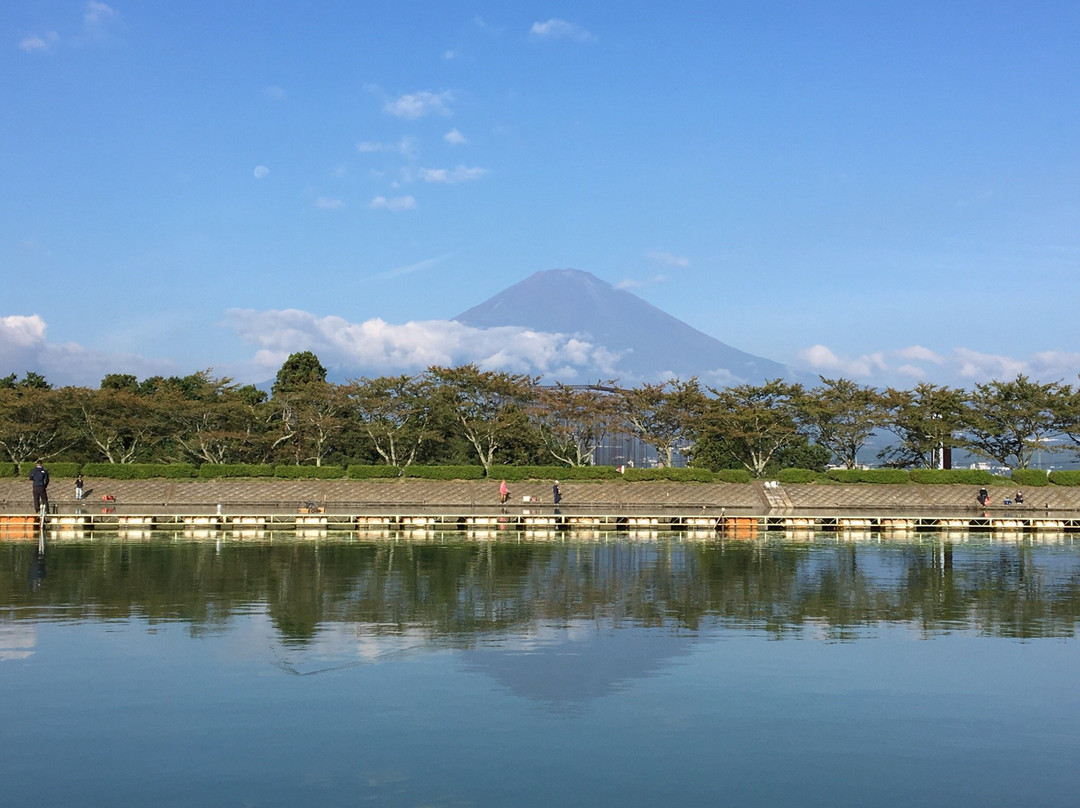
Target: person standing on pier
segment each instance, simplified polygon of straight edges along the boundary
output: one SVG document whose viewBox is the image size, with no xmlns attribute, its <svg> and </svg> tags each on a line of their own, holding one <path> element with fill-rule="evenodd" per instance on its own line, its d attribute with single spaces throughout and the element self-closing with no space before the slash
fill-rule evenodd
<svg viewBox="0 0 1080 808">
<path fill-rule="evenodd" d="M 82 500 L 84 492 L 84 482 L 82 473 L 79 471 L 75 480 L 75 500 Z"/>
<path fill-rule="evenodd" d="M 505 504 L 509 497 L 509 493 L 507 484 L 504 478 L 501 482 L 499 487 L 500 501 L 501 504 Z"/>
<path fill-rule="evenodd" d="M 559 481 L 555 480 L 552 488 L 553 500 L 553 504 L 557 506 L 561 503 L 561 494 Z"/>
<path fill-rule="evenodd" d="M 32 489 L 35 512 L 40 513 L 42 509 L 48 510 L 48 500 L 47 489 L 49 482 L 49 472 L 43 467 L 43 463 L 39 460 L 31 471 L 29 477 L 32 484 Z"/>
</svg>

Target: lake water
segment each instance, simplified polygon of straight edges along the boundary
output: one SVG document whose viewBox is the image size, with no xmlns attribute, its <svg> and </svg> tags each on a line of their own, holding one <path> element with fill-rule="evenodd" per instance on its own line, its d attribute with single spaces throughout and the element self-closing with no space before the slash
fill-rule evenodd
<svg viewBox="0 0 1080 808">
<path fill-rule="evenodd" d="M 987 539 L 845 542 L 824 533 L 808 541 L 686 542 L 662 534 L 653 539 L 469 542 L 459 533 L 298 541 L 285 534 L 247 540 L 189 541 L 160 532 L 147 542 L 109 537 L 50 543 L 42 556 L 34 543 L 0 542 L 0 770 L 5 804 L 36 806 L 566 806 L 1074 806 L 1080 793 L 1080 540 L 994 542 Z"/>
</svg>

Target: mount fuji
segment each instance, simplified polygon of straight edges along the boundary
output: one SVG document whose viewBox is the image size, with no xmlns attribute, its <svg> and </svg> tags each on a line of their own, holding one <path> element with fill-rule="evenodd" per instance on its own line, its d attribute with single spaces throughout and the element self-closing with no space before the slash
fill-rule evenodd
<svg viewBox="0 0 1080 808">
<path fill-rule="evenodd" d="M 761 383 L 769 379 L 805 380 L 806 375 L 782 364 L 741 351 L 690 326 L 626 290 L 619 289 L 588 272 L 572 269 L 558 269 L 538 272 L 452 319 L 464 325 L 484 329 L 510 326 L 572 336 L 594 348 L 605 348 L 610 358 L 611 377 L 626 383 L 657 382 L 672 377 L 687 379 L 696 375 L 703 383 L 724 386 L 742 383 Z"/>
</svg>

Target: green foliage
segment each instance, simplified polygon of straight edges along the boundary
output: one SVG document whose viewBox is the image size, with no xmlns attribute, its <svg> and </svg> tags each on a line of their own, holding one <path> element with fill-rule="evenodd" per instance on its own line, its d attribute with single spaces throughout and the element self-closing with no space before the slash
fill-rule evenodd
<svg viewBox="0 0 1080 808">
<path fill-rule="evenodd" d="M 985 470 L 971 469 L 933 469 L 921 468 L 909 470 L 908 474 L 911 482 L 921 484 L 947 484 L 984 485 L 994 484 L 1002 479 Z"/>
<path fill-rule="evenodd" d="M 648 469 L 628 468 L 623 475 L 626 480 L 631 482 L 648 481 L 697 482 L 713 482 L 715 478 L 714 473 L 708 469 L 698 468 L 681 468 L 663 467 L 665 468 Z"/>
<path fill-rule="evenodd" d="M 25 389 L 49 390 L 53 387 L 47 382 L 46 378 L 42 375 L 33 371 L 26 371 L 22 380 L 18 385 Z"/>
<path fill-rule="evenodd" d="M 281 479 L 342 479 L 345 475 L 345 469 L 340 466 L 330 465 L 320 466 L 288 465 L 279 465 L 274 467 L 274 477 Z"/>
<path fill-rule="evenodd" d="M 275 476 L 275 467 L 270 464 L 213 464 L 207 463 L 199 467 L 197 476 L 201 479 L 234 478 L 266 478 Z"/>
<path fill-rule="evenodd" d="M 784 447 L 774 457 L 774 463 L 777 470 L 783 468 L 796 468 L 814 471 L 823 476 L 832 455 L 831 451 L 822 445 L 810 442 L 804 438 L 802 440 Z M 770 469 L 774 468 L 770 464 Z"/>
<path fill-rule="evenodd" d="M 479 465 L 456 465 L 434 466 L 411 465 L 402 470 L 404 477 L 443 480 L 478 480 L 484 478 L 484 468 Z"/>
<path fill-rule="evenodd" d="M 351 479 L 399 478 L 402 474 L 402 470 L 396 466 L 388 465 L 373 465 L 351 464 L 346 467 L 346 476 Z"/>
<path fill-rule="evenodd" d="M 968 447 L 972 452 L 1012 468 L 1028 468 L 1037 451 L 1046 445 L 1046 440 L 1061 429 L 1062 414 L 1068 411 L 1072 397 L 1071 388 L 1057 382 L 1041 384 L 1032 381 L 1022 374 L 1012 381 L 994 381 L 976 386 L 969 399 L 969 416 L 967 425 Z"/>
<path fill-rule="evenodd" d="M 826 474 L 813 469 L 799 468 L 786 468 L 778 471 L 776 478 L 781 484 L 797 484 L 812 483 L 829 480 Z"/>
<path fill-rule="evenodd" d="M 713 479 L 715 482 L 736 483 L 749 483 L 753 476 L 745 469 L 722 469 L 713 473 Z"/>
<path fill-rule="evenodd" d="M 674 455 L 679 445 L 692 445 L 695 441 L 695 427 L 707 401 L 695 377 L 687 381 L 670 380 L 661 384 L 644 384 L 639 387 L 621 392 L 621 409 L 626 428 L 644 442 L 653 447 L 667 468 L 672 467 Z"/>
<path fill-rule="evenodd" d="M 103 378 L 100 384 L 100 389 L 105 390 L 120 390 L 133 393 L 139 392 L 139 385 L 137 377 L 131 374 L 106 374 Z"/>
<path fill-rule="evenodd" d="M 1041 469 L 1016 469 L 1012 471 L 1011 478 L 1014 484 L 1024 487 L 1040 487 L 1049 485 L 1049 480 L 1047 472 Z"/>
<path fill-rule="evenodd" d="M 87 463 L 82 466 L 82 472 L 85 478 L 103 478 L 121 480 L 129 480 L 163 478 L 176 479 L 193 478 L 196 474 L 196 469 L 194 465 L 185 463 L 158 464 Z"/>
<path fill-rule="evenodd" d="M 899 484 L 907 484 L 910 480 L 908 471 L 899 469 L 832 469 L 827 472 L 828 478 L 843 483 Z"/>
<path fill-rule="evenodd" d="M 757 477 L 765 475 L 771 465 L 787 465 L 779 462 L 779 455 L 786 448 L 806 443 L 806 438 L 800 433 L 793 402 L 801 393 L 800 386 L 787 384 L 777 379 L 762 385 L 742 385 L 722 390 L 708 388 L 715 397 L 706 403 L 696 428 L 697 438 L 693 451 L 694 465 L 712 468 L 744 468 Z M 829 450 L 824 450 L 826 463 L 829 458 Z"/>
<path fill-rule="evenodd" d="M 310 351 L 303 351 L 289 355 L 278 372 L 271 392 L 275 397 L 285 393 L 294 392 L 303 388 L 307 385 L 316 382 L 325 382 L 327 372 L 315 354 Z"/>
<path fill-rule="evenodd" d="M 77 462 L 55 462 L 44 464 L 50 475 L 52 483 L 59 479 L 69 478 L 73 481 L 79 472 L 82 464 Z M 32 466 L 32 464 L 23 464 L 26 470 L 27 476 Z"/>
<path fill-rule="evenodd" d="M 1080 470 L 1054 470 L 1048 476 L 1049 482 L 1055 485 L 1064 486 L 1080 486 Z"/>
<path fill-rule="evenodd" d="M 0 478 L 10 478 L 19 476 L 19 469 L 14 463 L 0 463 Z"/>
<path fill-rule="evenodd" d="M 843 378 L 834 380 L 820 377 L 822 384 L 796 397 L 795 405 L 804 430 L 808 429 L 815 442 L 827 448 L 847 469 L 852 470 L 857 466 L 859 452 L 877 428 L 886 423 L 886 398 L 874 389 Z"/>
</svg>

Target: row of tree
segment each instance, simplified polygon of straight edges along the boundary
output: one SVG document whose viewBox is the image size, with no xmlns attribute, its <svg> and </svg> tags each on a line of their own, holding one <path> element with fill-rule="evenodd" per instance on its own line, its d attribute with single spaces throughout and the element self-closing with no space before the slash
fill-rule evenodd
<svg viewBox="0 0 1080 808">
<path fill-rule="evenodd" d="M 822 468 L 831 461 L 852 469 L 873 434 L 884 429 L 896 437 L 878 461 L 894 467 L 932 467 L 943 452 L 961 448 L 1010 468 L 1027 468 L 1038 450 L 1080 444 L 1080 391 L 1060 382 L 1041 384 L 1024 377 L 976 385 L 972 391 L 923 383 L 910 390 L 880 390 L 845 379 L 827 379 L 812 388 L 779 380 L 721 388 L 703 386 L 695 379 L 622 388 L 612 382 L 583 386 L 542 386 L 531 376 L 466 367 L 432 367 L 421 374 L 354 379 L 342 384 L 327 383 L 325 369 L 312 352 L 292 354 L 280 369 L 270 394 L 205 371 L 181 377 L 139 379 L 127 374 L 108 374 L 97 388 L 53 387 L 37 373 L 0 378 L 0 451 L 9 462 L 22 463 L 39 458 L 105 462 L 286 463 L 384 463 L 402 467 L 415 463 L 545 464 L 592 465 L 598 449 L 614 435 L 632 435 L 655 448 L 660 462 L 671 466 L 680 454 L 696 465 L 711 468 L 745 468 L 757 477 L 784 467 Z"/>
</svg>

